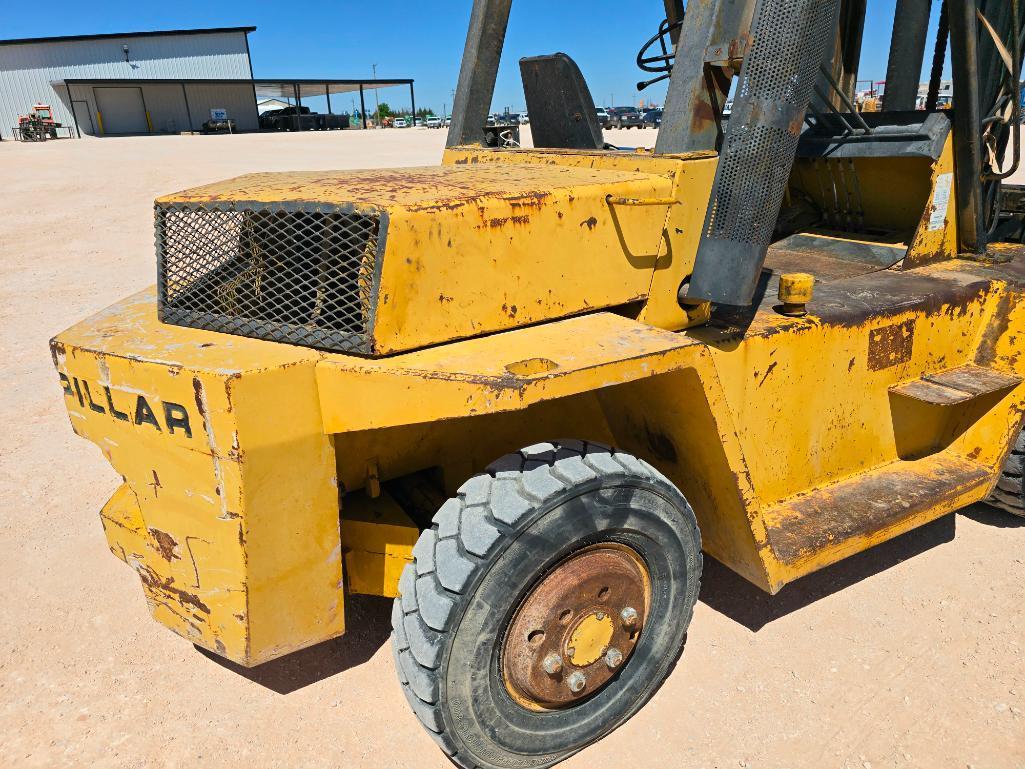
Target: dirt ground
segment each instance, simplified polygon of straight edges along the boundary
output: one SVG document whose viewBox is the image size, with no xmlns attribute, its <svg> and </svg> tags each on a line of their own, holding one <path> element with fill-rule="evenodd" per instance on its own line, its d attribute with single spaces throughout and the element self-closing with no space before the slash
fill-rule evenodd
<svg viewBox="0 0 1025 769">
<path fill-rule="evenodd" d="M 250 171 L 422 165 L 439 161 L 443 131 L 412 130 L 321 134 L 99 139 L 28 145 L 0 142 L 0 341 L 5 371 L 0 422 L 0 585 L 0 767 L 447 767 L 448 763 L 412 717 L 395 682 L 388 642 L 388 601 L 349 599 L 349 635 L 251 671 L 240 670 L 205 655 L 149 619 L 136 576 L 108 553 L 97 513 L 119 481 L 95 447 L 72 436 L 47 348 L 47 339 L 73 322 L 154 281 L 151 199 L 160 194 Z M 1025 523 L 979 505 L 799 582 L 772 599 L 711 562 L 684 654 L 670 679 L 641 714 L 605 740 L 565 764 L 566 768 L 697 767 L 1003 769 L 1025 768 Z M 652 143 L 654 133 L 634 131 L 611 141 Z"/>
</svg>

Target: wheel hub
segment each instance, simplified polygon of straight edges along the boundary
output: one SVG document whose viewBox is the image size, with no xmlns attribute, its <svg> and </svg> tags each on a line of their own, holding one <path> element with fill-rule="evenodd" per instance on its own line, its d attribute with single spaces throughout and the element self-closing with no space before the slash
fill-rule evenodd
<svg viewBox="0 0 1025 769">
<path fill-rule="evenodd" d="M 645 620 L 650 596 L 650 578 L 646 567 L 635 551 L 617 543 L 605 543 L 587 548 L 568 557 L 548 573 L 529 593 L 515 613 L 506 633 L 502 650 L 502 672 L 508 692 L 519 704 L 532 709 L 551 709 L 570 706 L 597 692 L 613 677 L 632 655 Z"/>
</svg>

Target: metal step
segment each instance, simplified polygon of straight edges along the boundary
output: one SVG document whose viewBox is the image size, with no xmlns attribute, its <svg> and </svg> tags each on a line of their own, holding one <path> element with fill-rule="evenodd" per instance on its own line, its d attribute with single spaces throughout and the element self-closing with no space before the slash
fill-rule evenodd
<svg viewBox="0 0 1025 769">
<path fill-rule="evenodd" d="M 936 374 L 928 374 L 918 379 L 891 387 L 890 393 L 935 405 L 946 406 L 964 403 L 989 394 L 1014 388 L 1023 381 L 1022 377 L 988 368 L 975 365 L 967 365 Z"/>
<path fill-rule="evenodd" d="M 966 458 L 944 452 L 921 460 L 895 462 L 872 471 L 789 499 L 768 509 L 765 514 L 768 542 L 777 560 L 790 567 L 810 560 L 819 568 L 942 516 L 978 499 L 985 494 L 993 478 L 992 470 Z"/>
</svg>

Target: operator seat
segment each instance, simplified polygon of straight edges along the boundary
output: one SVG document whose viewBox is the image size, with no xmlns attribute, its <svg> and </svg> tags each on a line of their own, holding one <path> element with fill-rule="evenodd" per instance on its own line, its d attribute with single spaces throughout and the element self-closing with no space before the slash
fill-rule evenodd
<svg viewBox="0 0 1025 769">
<path fill-rule="evenodd" d="M 520 68 L 534 147 L 583 150 L 603 149 L 604 143 L 593 100 L 588 87 L 577 64 L 565 53 L 521 58 Z"/>
</svg>

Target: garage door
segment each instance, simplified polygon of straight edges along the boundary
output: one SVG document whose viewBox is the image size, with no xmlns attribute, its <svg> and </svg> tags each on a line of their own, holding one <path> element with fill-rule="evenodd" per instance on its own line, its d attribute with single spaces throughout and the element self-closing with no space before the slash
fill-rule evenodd
<svg viewBox="0 0 1025 769">
<path fill-rule="evenodd" d="M 124 134 L 147 133 L 148 129 L 141 87 L 98 87 L 94 89 L 98 111 L 101 117 L 102 129 L 105 134 Z"/>
</svg>

